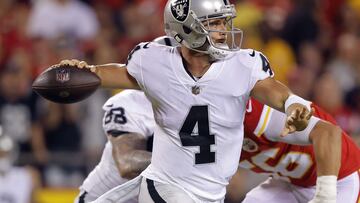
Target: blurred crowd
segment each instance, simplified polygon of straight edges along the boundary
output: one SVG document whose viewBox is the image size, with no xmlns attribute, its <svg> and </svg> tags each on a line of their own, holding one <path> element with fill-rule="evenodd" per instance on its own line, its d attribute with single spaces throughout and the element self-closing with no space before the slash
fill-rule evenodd
<svg viewBox="0 0 360 203">
<path fill-rule="evenodd" d="M 101 127 L 102 113 L 102 105 L 113 92 L 106 90 L 99 90 L 87 100 L 73 105 L 61 105 L 45 101 L 32 92 L 31 85 L 34 78 L 48 67 L 64 59 L 76 58 L 87 61 L 90 65 L 112 62 L 126 63 L 127 55 L 136 44 L 142 41 L 149 41 L 164 34 L 162 18 L 166 0 L 0 0 L 0 122 L 5 132 L 19 144 L 20 155 L 16 165 L 31 165 L 40 171 L 43 186 L 52 187 L 77 187 L 99 159 L 106 139 Z M 268 58 L 275 73 L 276 78 L 289 86 L 293 92 L 316 103 L 334 116 L 340 125 L 344 129 L 360 143 L 360 0 L 238 0 L 232 2 L 236 4 L 237 14 L 235 24 L 245 32 L 242 48 L 250 48 L 262 51 Z"/>
</svg>

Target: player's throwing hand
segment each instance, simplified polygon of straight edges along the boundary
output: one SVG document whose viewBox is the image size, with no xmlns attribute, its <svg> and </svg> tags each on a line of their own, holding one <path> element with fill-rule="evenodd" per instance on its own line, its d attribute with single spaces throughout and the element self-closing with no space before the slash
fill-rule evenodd
<svg viewBox="0 0 360 203">
<path fill-rule="evenodd" d="M 95 72 L 95 70 L 96 70 L 94 65 L 88 65 L 87 62 L 83 61 L 80 61 L 76 59 L 72 59 L 70 60 L 62 60 L 60 63 L 60 65 L 66 65 L 75 66 L 79 68 L 87 68 L 91 70 L 89 71 Z"/>
</svg>

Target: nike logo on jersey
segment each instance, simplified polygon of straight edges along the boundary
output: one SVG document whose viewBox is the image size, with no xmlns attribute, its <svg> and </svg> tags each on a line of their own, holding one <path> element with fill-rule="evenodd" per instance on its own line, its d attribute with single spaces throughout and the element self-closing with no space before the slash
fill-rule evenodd
<svg viewBox="0 0 360 203">
<path fill-rule="evenodd" d="M 115 105 L 112 104 L 108 104 L 110 105 L 106 105 L 105 107 L 113 107 Z"/>
<path fill-rule="evenodd" d="M 255 51 L 253 50 L 254 51 L 250 54 L 248 54 L 252 57 L 256 56 L 255 55 Z"/>
</svg>

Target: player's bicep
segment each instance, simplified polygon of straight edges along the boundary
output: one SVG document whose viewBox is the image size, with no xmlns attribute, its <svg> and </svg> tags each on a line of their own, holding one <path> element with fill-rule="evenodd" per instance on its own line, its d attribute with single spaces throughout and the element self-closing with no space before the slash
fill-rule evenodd
<svg viewBox="0 0 360 203">
<path fill-rule="evenodd" d="M 316 117 L 313 116 L 310 120 L 309 124 L 306 129 L 302 131 L 298 131 L 289 135 L 289 136 L 282 137 L 280 136 L 283 129 L 286 118 L 286 114 L 283 113 L 276 110 L 273 110 L 266 129 L 264 133 L 264 136 L 268 138 L 269 140 L 277 142 L 284 142 L 289 144 L 302 145 L 310 145 L 311 143 L 310 138 L 310 134 L 312 130 L 316 124 L 320 119 Z"/>
</svg>

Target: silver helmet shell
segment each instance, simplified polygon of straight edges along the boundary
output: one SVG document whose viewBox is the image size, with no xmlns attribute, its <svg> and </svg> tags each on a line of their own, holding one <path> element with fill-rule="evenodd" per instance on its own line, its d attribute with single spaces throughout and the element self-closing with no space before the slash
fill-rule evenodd
<svg viewBox="0 0 360 203">
<path fill-rule="evenodd" d="M 216 59 L 224 58 L 227 54 L 240 49 L 242 38 L 242 31 L 239 29 L 234 27 L 231 20 L 236 17 L 236 13 L 234 5 L 230 4 L 228 0 L 169 0 L 166 5 L 164 12 L 164 21 L 165 31 L 167 35 L 172 37 L 179 43 L 190 49 L 200 52 L 208 54 Z M 206 23 L 213 19 L 218 19 L 223 18 L 227 19 L 228 26 L 228 30 L 210 30 L 209 27 L 206 27 Z M 210 32 L 220 32 L 224 33 L 228 36 L 226 46 L 214 43 L 210 36 Z M 236 43 L 236 39 L 238 39 L 238 43 Z"/>
</svg>

